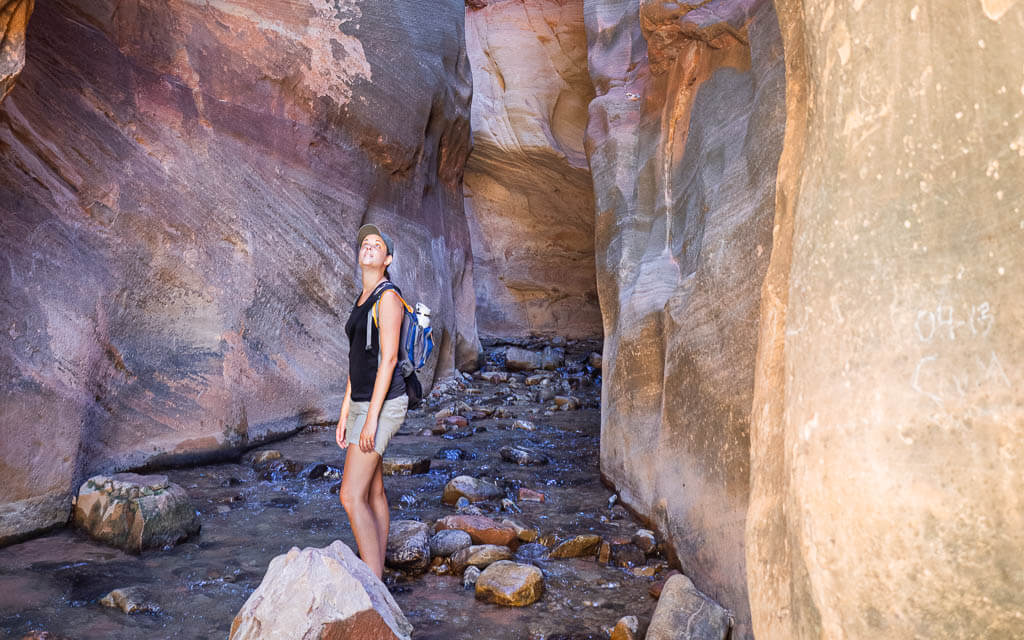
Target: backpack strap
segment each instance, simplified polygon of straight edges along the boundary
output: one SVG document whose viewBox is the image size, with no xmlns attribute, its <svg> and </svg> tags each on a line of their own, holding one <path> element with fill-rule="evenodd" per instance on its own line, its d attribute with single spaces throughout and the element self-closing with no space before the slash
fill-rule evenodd
<svg viewBox="0 0 1024 640">
<path fill-rule="evenodd" d="M 377 323 L 375 316 L 374 318 L 375 311 L 379 302 L 379 296 L 390 287 L 391 289 L 396 287 L 389 281 L 386 280 L 377 286 L 371 294 L 370 299 L 377 298 L 374 302 L 370 314 L 373 319 L 372 323 L 368 318 L 367 324 L 365 349 L 369 352 L 372 348 L 371 333 L 371 325 L 376 325 Z"/>
</svg>

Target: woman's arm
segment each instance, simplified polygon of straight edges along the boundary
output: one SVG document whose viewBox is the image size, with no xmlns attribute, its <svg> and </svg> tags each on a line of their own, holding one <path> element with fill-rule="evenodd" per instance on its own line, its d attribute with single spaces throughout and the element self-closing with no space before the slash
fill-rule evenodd
<svg viewBox="0 0 1024 640">
<path fill-rule="evenodd" d="M 343 449 L 347 448 L 348 444 L 346 440 L 346 425 L 350 409 L 351 401 L 351 379 L 349 379 L 346 386 L 346 390 L 344 398 L 339 421 L 336 430 L 336 443 Z"/>
<path fill-rule="evenodd" d="M 366 420 L 360 435 L 360 449 L 365 452 L 373 450 L 375 436 L 379 414 L 391 384 L 393 373 L 397 364 L 401 325 L 403 317 L 403 309 L 397 295 L 386 295 L 394 290 L 389 290 L 382 293 L 379 303 L 378 325 L 379 335 L 380 359 Z M 367 322 L 372 322 L 372 318 L 368 318 Z"/>
</svg>

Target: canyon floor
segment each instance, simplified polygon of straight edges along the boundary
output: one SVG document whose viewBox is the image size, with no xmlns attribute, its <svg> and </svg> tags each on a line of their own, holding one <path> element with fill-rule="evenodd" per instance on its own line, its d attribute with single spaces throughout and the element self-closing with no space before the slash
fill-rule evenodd
<svg viewBox="0 0 1024 640">
<path fill-rule="evenodd" d="M 201 533 L 174 547 L 131 555 L 98 543 L 70 527 L 0 550 L 0 634 L 17 638 L 34 632 L 84 640 L 104 638 L 226 638 L 235 613 L 259 584 L 271 559 L 293 547 L 325 547 L 337 538 L 356 549 L 347 518 L 338 501 L 336 476 L 345 456 L 335 443 L 333 426 L 309 426 L 292 437 L 258 447 L 279 450 L 287 464 L 262 471 L 243 461 L 164 470 L 170 480 L 186 488 L 203 521 Z M 498 521 L 509 516 L 538 531 L 543 542 L 593 533 L 612 543 L 627 541 L 642 525 L 612 500 L 613 493 L 599 481 L 600 371 L 587 366 L 587 357 L 600 343 L 580 341 L 565 346 L 565 365 L 556 371 L 512 373 L 508 382 L 489 381 L 486 374 L 447 380 L 438 386 L 421 409 L 413 411 L 388 448 L 388 455 L 427 457 L 432 460 L 428 473 L 384 478 L 394 520 L 411 519 L 430 523 L 457 510 L 441 502 L 442 489 L 450 478 L 464 474 L 493 480 L 514 500 L 520 487 L 543 492 L 545 502 L 485 502 L 473 505 Z M 620 616 L 636 615 L 643 631 L 657 603 L 648 590 L 666 574 L 666 564 L 657 552 L 632 568 L 601 562 L 595 557 L 533 560 L 544 572 L 545 593 L 537 603 L 517 609 L 478 602 L 459 576 L 429 572 L 415 576 L 388 570 L 384 578 L 420 639 L 502 638 L 539 640 L 605 638 Z M 100 605 L 100 599 L 114 588 L 142 586 L 154 611 L 130 614 Z M 498 451 L 507 444 L 525 447 L 549 457 L 549 464 L 521 466 L 503 459 Z M 436 414 L 459 408 L 473 415 L 467 425 L 438 434 Z M 485 371 L 504 371 L 504 345 L 491 344 Z M 554 410 L 551 391 L 576 397 L 582 406 L 572 411 Z M 465 459 L 448 459 L 437 452 L 457 447 Z M 511 426 L 517 418 L 537 426 L 532 432 Z M 329 465 L 327 475 L 319 474 L 310 470 L 321 464 Z"/>
</svg>

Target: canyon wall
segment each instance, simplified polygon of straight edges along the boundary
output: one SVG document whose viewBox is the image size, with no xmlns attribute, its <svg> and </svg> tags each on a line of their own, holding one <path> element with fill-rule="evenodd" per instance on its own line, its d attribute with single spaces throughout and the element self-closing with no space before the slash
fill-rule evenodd
<svg viewBox="0 0 1024 640">
<path fill-rule="evenodd" d="M 464 4 L 451 0 L 420 5 L 311 0 L 284 5 L 246 0 L 215 3 L 153 0 L 76 2 L 55 0 L 37 5 L 28 28 L 28 62 L 0 110 L 0 362 L 4 445 L 0 451 L 0 542 L 66 521 L 72 493 L 87 473 L 213 455 L 313 422 L 337 420 L 346 379 L 347 342 L 342 328 L 358 289 L 354 233 L 363 222 L 378 222 L 398 239 L 392 276 L 411 298 L 433 307 L 439 371 L 474 367 L 478 357 L 469 231 L 463 212 L 462 173 L 470 142 L 470 69 L 464 46 Z"/>
<path fill-rule="evenodd" d="M 697 7 L 636 0 L 598 0 L 584 3 L 590 52 L 589 67 L 597 95 L 591 105 L 587 141 L 596 201 L 596 266 L 605 337 L 601 445 L 601 470 L 627 504 L 649 517 L 664 532 L 685 573 L 703 590 L 732 611 L 736 620 L 733 638 L 752 638 L 747 592 L 743 534 L 749 494 L 749 434 L 761 286 L 771 250 L 777 164 L 784 130 L 784 59 L 777 19 L 771 1 L 712 0 Z"/>
<path fill-rule="evenodd" d="M 34 7 L 34 0 L 4 0 L 0 5 L 0 101 L 12 90 L 17 77 L 24 65 L 25 57 L 25 38 L 27 23 Z"/>
<path fill-rule="evenodd" d="M 587 70 L 587 49 L 582 0 L 493 0 L 481 8 L 467 8 L 466 36 L 474 87 L 472 111 L 473 148 L 465 170 L 466 213 L 471 227 L 479 331 L 489 335 L 561 335 L 571 338 L 600 336 L 601 324 L 594 269 L 594 208 L 593 189 L 584 148 L 584 135 L 593 88 Z"/>
<path fill-rule="evenodd" d="M 1024 410 L 1020 390 L 1024 380 L 1024 83 L 1024 2 L 995 0 L 948 3 L 783 1 L 778 9 L 786 48 L 788 123 L 780 169 L 775 243 L 765 284 L 752 433 L 751 506 L 747 522 L 748 568 L 754 626 L 758 639 L 1019 638 L 1024 540 Z"/>
</svg>

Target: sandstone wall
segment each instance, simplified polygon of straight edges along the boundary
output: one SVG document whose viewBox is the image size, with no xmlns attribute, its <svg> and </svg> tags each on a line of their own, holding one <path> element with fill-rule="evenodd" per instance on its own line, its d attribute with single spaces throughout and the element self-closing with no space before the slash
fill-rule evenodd
<svg viewBox="0 0 1024 640">
<path fill-rule="evenodd" d="M 25 57 L 25 35 L 28 20 L 33 10 L 34 0 L 3 0 L 0 4 L 0 101 L 11 91 L 17 77 L 24 65 Z"/>
<path fill-rule="evenodd" d="M 600 336 L 601 324 L 594 269 L 594 221 L 593 188 L 583 145 L 588 105 L 594 94 L 587 69 L 587 49 L 582 0 L 495 0 L 480 9 L 466 9 L 466 40 L 474 78 L 472 117 L 474 145 L 465 170 L 466 210 L 471 230 L 480 332 L 491 335 L 559 334 L 570 338 Z"/>
<path fill-rule="evenodd" d="M 0 105 L 0 363 L 0 405 L 4 444 L 0 451 L 0 542 L 66 520 L 72 492 L 86 474 L 223 450 L 316 421 L 336 420 L 346 379 L 347 343 L 342 329 L 357 288 L 353 234 L 362 222 L 375 221 L 394 231 L 399 248 L 391 274 L 407 293 L 433 307 L 441 370 L 472 366 L 477 356 L 469 231 L 462 210 L 461 172 L 469 149 L 470 70 L 463 43 L 464 4 L 451 0 L 420 5 L 313 0 L 284 4 L 239 0 L 217 3 L 153 0 L 76 2 L 55 0 L 37 5 L 28 34 L 28 62 L 13 93 Z"/>
<path fill-rule="evenodd" d="M 743 541 L 749 478 L 749 426 L 761 286 L 771 249 L 777 163 L 784 129 L 784 60 L 777 19 L 771 2 L 714 0 L 696 7 L 635 0 L 595 0 L 584 3 L 590 53 L 589 66 L 597 96 L 591 105 L 587 144 L 596 200 L 596 265 L 605 336 L 601 468 L 629 505 L 650 517 L 666 534 L 686 573 L 705 592 L 733 611 L 737 621 L 733 638 L 751 638 Z"/>
<path fill-rule="evenodd" d="M 1023 4 L 1014 0 L 947 3 L 785 1 L 779 3 L 787 59 L 788 129 L 780 172 L 775 244 L 765 287 L 752 438 L 752 492 L 748 526 L 748 566 L 754 626 L 758 639 L 1019 638 L 1024 546 L 1024 409 L 1020 391 L 1024 378 L 1024 141 Z"/>
</svg>

